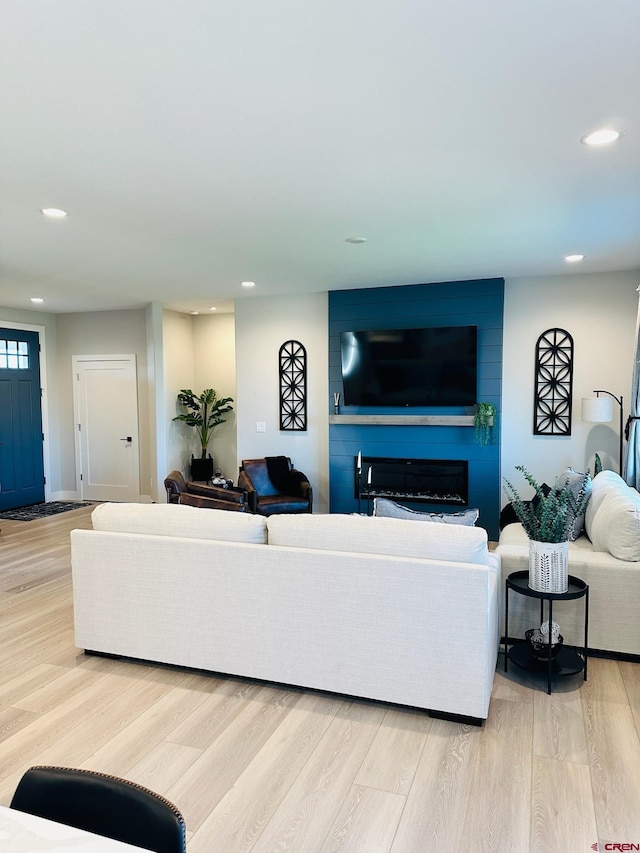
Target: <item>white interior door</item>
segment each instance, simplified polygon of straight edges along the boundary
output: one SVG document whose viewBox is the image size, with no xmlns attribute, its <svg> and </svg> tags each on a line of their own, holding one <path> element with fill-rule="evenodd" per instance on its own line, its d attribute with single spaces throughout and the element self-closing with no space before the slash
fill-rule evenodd
<svg viewBox="0 0 640 853">
<path fill-rule="evenodd" d="M 83 500 L 135 502 L 140 501 L 137 388 L 135 355 L 94 355 L 90 356 L 72 356 L 74 376 L 74 404 L 76 415 L 76 455 L 78 466 L 78 490 Z"/>
</svg>

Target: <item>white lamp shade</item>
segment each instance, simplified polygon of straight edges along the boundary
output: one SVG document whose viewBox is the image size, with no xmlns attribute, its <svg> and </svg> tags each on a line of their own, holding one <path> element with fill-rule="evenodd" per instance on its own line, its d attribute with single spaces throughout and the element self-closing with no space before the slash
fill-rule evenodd
<svg viewBox="0 0 640 853">
<path fill-rule="evenodd" d="M 582 398 L 582 420 L 587 422 L 596 423 L 605 423 L 613 421 L 614 418 L 613 397 L 594 397 L 592 398 Z"/>
</svg>

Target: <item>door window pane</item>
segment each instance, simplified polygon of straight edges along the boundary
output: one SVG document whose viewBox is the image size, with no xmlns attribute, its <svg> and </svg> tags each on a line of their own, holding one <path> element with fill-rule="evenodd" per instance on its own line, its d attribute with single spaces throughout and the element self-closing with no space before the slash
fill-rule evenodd
<svg viewBox="0 0 640 853">
<path fill-rule="evenodd" d="M 0 339 L 0 369 L 29 369 L 29 358 L 28 343 L 24 341 L 9 341 Z"/>
</svg>

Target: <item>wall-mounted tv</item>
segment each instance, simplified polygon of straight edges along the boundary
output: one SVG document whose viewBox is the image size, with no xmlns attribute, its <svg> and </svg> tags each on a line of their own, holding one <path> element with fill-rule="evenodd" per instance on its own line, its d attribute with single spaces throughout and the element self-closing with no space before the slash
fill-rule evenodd
<svg viewBox="0 0 640 853">
<path fill-rule="evenodd" d="M 452 326 L 411 329 L 391 329 L 341 332 L 341 364 L 345 405 L 365 406 L 431 407 L 436 406 L 473 406 L 476 402 L 477 356 L 477 326 Z"/>
</svg>

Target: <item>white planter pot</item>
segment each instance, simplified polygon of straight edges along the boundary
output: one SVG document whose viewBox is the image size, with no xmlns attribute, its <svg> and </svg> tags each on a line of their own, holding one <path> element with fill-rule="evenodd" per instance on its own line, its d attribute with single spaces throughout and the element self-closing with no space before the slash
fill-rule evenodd
<svg viewBox="0 0 640 853">
<path fill-rule="evenodd" d="M 540 592 L 561 593 L 568 591 L 568 542 L 555 543 L 541 542 L 529 539 L 529 588 Z"/>
</svg>

